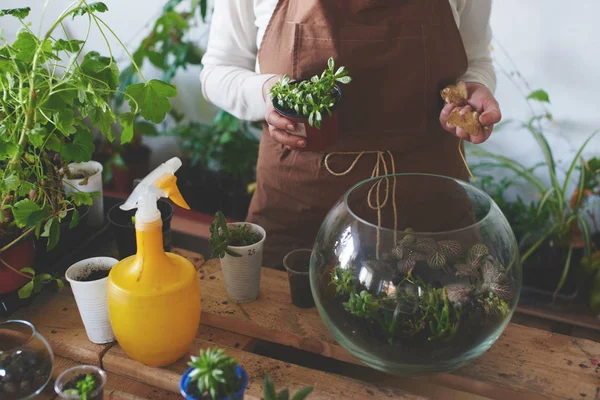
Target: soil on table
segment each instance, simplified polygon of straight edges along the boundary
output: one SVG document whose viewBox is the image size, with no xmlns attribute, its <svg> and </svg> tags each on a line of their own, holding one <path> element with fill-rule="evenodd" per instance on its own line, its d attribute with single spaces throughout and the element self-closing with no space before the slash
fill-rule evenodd
<svg viewBox="0 0 600 400">
<path fill-rule="evenodd" d="M 83 275 L 83 276 L 78 277 L 75 280 L 82 282 L 90 282 L 102 279 L 108 277 L 109 273 L 110 273 L 110 269 L 100 268 L 102 267 L 98 267 L 96 268 L 92 268 L 88 273 Z"/>
<path fill-rule="evenodd" d="M 15 399 L 24 398 L 32 395 L 44 385 L 48 380 L 52 371 L 52 362 L 45 353 L 27 350 L 23 350 L 20 354 L 0 355 L 0 399 Z M 3 349 L 3 344 L 0 344 L 0 351 L 9 349 Z"/>
<path fill-rule="evenodd" d="M 64 389 L 63 387 L 63 392 L 69 390 L 77 389 L 77 382 L 85 379 L 87 374 L 80 374 L 65 384 Z M 103 400 L 103 390 L 102 390 L 93 397 L 88 397 L 88 400 Z M 92 373 L 95 383 L 95 388 L 98 388 L 102 382 L 100 378 L 96 375 Z"/>
</svg>

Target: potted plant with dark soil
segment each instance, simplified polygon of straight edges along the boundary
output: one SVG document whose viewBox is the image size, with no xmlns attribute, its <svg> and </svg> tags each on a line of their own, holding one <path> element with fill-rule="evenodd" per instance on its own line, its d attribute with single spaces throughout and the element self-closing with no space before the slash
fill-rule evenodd
<svg viewBox="0 0 600 400">
<path fill-rule="evenodd" d="M 79 366 L 68 369 L 61 374 L 57 379 L 54 387 L 56 392 L 61 399 L 78 400 L 102 400 L 104 397 L 104 389 L 107 379 L 106 373 L 98 367 L 85 365 L 86 366 Z"/>
<path fill-rule="evenodd" d="M 36 37 L 25 20 L 30 12 L 29 8 L 6 9 L 0 11 L 0 17 L 15 17 L 23 26 L 15 41 L 0 47 L 0 85 L 5 93 L 0 98 L 0 210 L 0 258 L 4 259 L 11 248 L 29 239 L 41 238 L 48 252 L 56 247 L 63 231 L 60 226 L 75 227 L 80 221 L 80 207 L 92 205 L 92 195 L 81 191 L 65 193 L 61 169 L 70 163 L 88 162 L 94 150 L 93 135 L 85 120 L 98 129 L 109 140 L 113 140 L 112 124 L 118 121 L 123 128 L 120 139 L 124 144 L 133 137 L 133 122 L 138 114 L 156 123 L 162 121 L 170 108 L 169 98 L 176 95 L 176 88 L 158 80 L 147 81 L 122 88 L 129 103 L 129 111 L 118 114 L 111 109 L 109 102 L 112 94 L 118 91 L 118 66 L 111 57 L 105 57 L 94 51 L 83 53 L 86 41 L 58 39 L 56 33 L 65 19 L 83 16 L 93 25 L 112 33 L 99 16 L 108 9 L 104 3 L 90 3 L 82 0 L 75 2 L 60 14 L 44 34 Z M 40 290 L 41 284 L 32 274 L 28 274 L 32 284 L 26 292 L 30 294 Z M 41 282 L 52 281 L 46 274 L 39 274 Z M 4 267 L 19 271 L 5 262 Z M 17 261 L 19 268 L 26 263 Z M 65 62 L 77 59 L 81 62 Z"/>
<path fill-rule="evenodd" d="M 260 286 L 263 246 L 266 236 L 265 230 L 256 224 L 248 223 L 227 223 L 224 214 L 219 211 L 210 227 L 210 243 L 213 248 L 212 257 L 219 257 L 224 278 L 226 290 L 230 300 L 236 303 L 247 303 L 257 299 L 260 292 Z"/>
<path fill-rule="evenodd" d="M 90 193 L 93 197 L 92 203 L 87 218 L 87 224 L 94 228 L 98 228 L 102 226 L 104 222 L 103 191 L 103 178 L 102 180 L 103 166 L 99 162 L 93 161 L 78 163 L 68 163 L 62 172 L 64 173 L 63 182 L 64 191 L 68 194 L 78 192 Z"/>
<path fill-rule="evenodd" d="M 135 220 L 135 210 L 126 211 L 119 208 L 125 202 L 120 202 L 112 207 L 108 212 L 107 217 L 111 224 L 113 229 L 119 254 L 121 260 L 132 255 L 136 254 L 137 247 L 136 243 Z M 157 201 L 157 206 L 161 214 L 162 221 L 163 241 L 165 251 L 170 251 L 171 247 L 171 231 L 170 226 L 173 213 L 173 207 L 170 202 L 161 199 Z"/>
<path fill-rule="evenodd" d="M 343 99 L 343 91 L 338 83 L 345 84 L 351 83 L 351 78 L 344 66 L 336 70 L 334 58 L 329 58 L 328 67 L 320 76 L 315 76 L 310 79 L 292 81 L 289 77 L 285 76 L 270 89 L 273 105 L 278 113 L 296 123 L 295 131 L 287 133 L 305 137 L 308 142 L 304 150 L 313 151 L 322 151 L 335 144 L 339 130 L 338 115 L 336 111 Z"/>
<path fill-rule="evenodd" d="M 248 376 L 244 368 L 233 358 L 225 354 L 224 350 L 219 348 L 211 348 L 213 349 L 201 350 L 198 357 L 192 356 L 189 364 L 190 368 L 184 373 L 180 381 L 180 391 L 184 398 L 191 400 L 242 400 L 248 383 Z"/>
</svg>

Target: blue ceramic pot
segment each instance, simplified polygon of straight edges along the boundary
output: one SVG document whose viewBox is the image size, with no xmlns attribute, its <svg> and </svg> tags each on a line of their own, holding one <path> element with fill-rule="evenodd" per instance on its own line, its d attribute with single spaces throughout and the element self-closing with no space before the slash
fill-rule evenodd
<svg viewBox="0 0 600 400">
<path fill-rule="evenodd" d="M 221 400 L 242 400 L 245 391 L 248 385 L 248 377 L 247 373 L 243 367 L 238 365 L 236 368 L 236 373 L 238 377 L 242 379 L 242 385 L 239 391 L 235 395 Z M 190 374 L 194 368 L 189 368 L 182 376 L 180 383 L 180 392 L 185 399 L 190 400 L 200 400 L 187 393 L 187 389 L 190 381 Z"/>
</svg>

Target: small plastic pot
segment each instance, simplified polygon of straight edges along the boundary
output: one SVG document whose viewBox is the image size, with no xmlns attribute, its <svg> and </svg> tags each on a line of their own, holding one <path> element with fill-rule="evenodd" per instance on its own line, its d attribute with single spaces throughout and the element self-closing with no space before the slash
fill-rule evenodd
<svg viewBox="0 0 600 400">
<path fill-rule="evenodd" d="M 88 179 L 82 178 L 73 179 L 63 178 L 63 186 L 66 194 L 78 191 L 89 193 L 99 192 L 99 196 L 93 198 L 93 203 L 90 209 L 87 221 L 88 225 L 92 227 L 100 227 L 104 224 L 103 193 L 103 183 L 102 178 L 103 166 L 98 162 L 92 161 L 81 163 L 73 163 L 69 164 L 69 171 L 74 174 L 82 173 Z"/>
<path fill-rule="evenodd" d="M 224 276 L 225 285 L 229 300 L 235 303 L 246 303 L 254 301 L 259 297 L 262 261 L 263 255 L 263 247 L 266 236 L 265 230 L 261 227 L 255 224 L 244 222 L 227 224 L 231 227 L 242 225 L 249 225 L 253 232 L 262 236 L 261 240 L 255 244 L 247 246 L 229 246 L 228 249 L 240 255 L 240 257 L 234 257 L 228 254 L 220 259 L 221 268 Z"/>
<path fill-rule="evenodd" d="M 246 371 L 242 366 L 238 365 L 236 369 L 237 376 L 242 380 L 242 385 L 239 391 L 234 395 L 230 397 L 222 399 L 220 400 L 243 400 L 245 391 L 248 385 L 248 376 Z M 180 392 L 183 397 L 188 400 L 202 400 L 188 393 L 188 388 L 190 384 L 190 374 L 194 368 L 189 368 L 182 376 L 180 383 Z"/>
<path fill-rule="evenodd" d="M 85 365 L 83 366 L 79 366 L 68 369 L 59 375 L 55 382 L 54 388 L 56 392 L 61 399 L 76 400 L 80 399 L 79 395 L 65 393 L 66 390 L 75 388 L 74 386 L 78 380 L 89 374 L 94 376 L 96 381 L 96 387 L 87 397 L 88 400 L 102 400 L 104 397 L 104 389 L 107 379 L 106 373 L 101 369 L 94 366 Z"/>
<path fill-rule="evenodd" d="M 123 211 L 119 207 L 125 202 L 120 202 L 112 207 L 109 211 L 107 217 L 113 227 L 114 232 L 119 254 L 120 260 L 135 254 L 137 249 L 136 242 L 136 233 L 134 224 L 132 223 L 132 219 L 135 215 L 136 210 Z M 168 201 L 162 200 L 158 200 L 157 205 L 162 217 L 163 244 L 165 251 L 170 251 L 171 245 L 171 232 L 170 225 L 173 212 L 173 207 Z"/>
<path fill-rule="evenodd" d="M 65 276 L 70 285 L 89 340 L 94 343 L 99 344 L 103 344 L 113 342 L 115 338 L 110 322 L 108 310 L 107 291 L 108 275 L 111 268 L 119 261 L 115 259 L 107 257 L 95 257 L 77 262 L 67 269 Z"/>
<path fill-rule="evenodd" d="M 336 98 L 336 102 L 332 109 L 332 116 L 329 116 L 326 112 L 323 116 L 320 129 L 315 128 L 308 123 L 308 116 L 299 115 L 293 110 L 284 109 L 277 103 L 277 98 L 273 98 L 272 102 L 275 109 L 279 114 L 294 122 L 297 125 L 295 131 L 288 131 L 289 134 L 306 138 L 307 144 L 303 150 L 307 151 L 322 152 L 333 146 L 337 141 L 339 130 L 339 114 L 337 111 L 343 99 L 343 93 L 340 86 L 334 85 L 334 98 Z M 290 83 L 290 85 L 304 81 L 300 80 Z"/>
<path fill-rule="evenodd" d="M 283 265 L 287 269 L 292 303 L 296 306 L 302 308 L 313 308 L 315 305 L 310 286 L 309 271 L 312 250 L 308 249 L 299 249 L 291 252 L 286 255 L 283 260 Z"/>
<path fill-rule="evenodd" d="M 24 268 L 32 267 L 35 262 L 35 252 L 34 241 L 30 238 L 29 238 L 14 245 L 0 255 L 1 260 L 3 261 L 0 265 L 0 294 L 9 293 L 18 289 L 27 283 L 29 279 L 15 272 L 3 264 L 5 263 L 19 271 Z"/>
</svg>

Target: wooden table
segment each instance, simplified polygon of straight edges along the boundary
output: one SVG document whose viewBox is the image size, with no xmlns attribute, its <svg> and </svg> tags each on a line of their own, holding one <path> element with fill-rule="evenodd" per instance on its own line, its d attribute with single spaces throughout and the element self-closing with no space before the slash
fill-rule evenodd
<svg viewBox="0 0 600 400">
<path fill-rule="evenodd" d="M 263 375 L 268 372 L 278 388 L 288 387 L 292 391 L 306 385 L 315 386 L 311 399 L 469 399 L 600 399 L 600 343 L 574 338 L 511 324 L 493 347 L 473 363 L 451 374 L 417 379 L 393 377 L 364 367 L 336 343 L 323 324 L 315 309 L 298 309 L 291 304 L 286 273 L 263 268 L 260 299 L 252 303 L 239 305 L 228 302 L 218 261 L 212 260 L 205 262 L 202 257 L 188 251 L 178 250 L 197 266 L 201 282 L 203 309 L 200 329 L 189 354 L 197 353 L 198 349 L 217 345 L 223 348 L 247 369 L 249 376 L 248 399 L 261 399 Z M 117 344 L 95 345 L 88 341 L 70 290 L 55 294 L 46 293 L 36 299 L 33 305 L 12 317 L 30 320 L 49 341 L 57 357 L 54 376 L 69 366 L 81 363 L 103 366 L 109 376 L 106 398 L 129 399 L 178 399 L 178 384 L 181 374 L 187 367 L 187 357 L 165 368 L 150 368 L 128 358 Z M 54 398 L 48 389 L 44 398 Z"/>
</svg>

